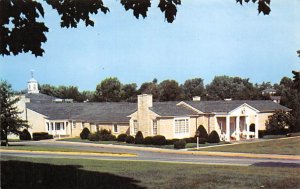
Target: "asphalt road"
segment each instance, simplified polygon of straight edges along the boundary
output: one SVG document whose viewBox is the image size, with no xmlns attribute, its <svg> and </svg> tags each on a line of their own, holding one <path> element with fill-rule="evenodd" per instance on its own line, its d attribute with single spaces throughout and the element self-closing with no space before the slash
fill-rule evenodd
<svg viewBox="0 0 300 189">
<path fill-rule="evenodd" d="M 300 167 L 300 160 L 277 159 L 259 158 L 232 157 L 228 157 L 205 155 L 182 154 L 174 152 L 174 150 L 166 150 L 163 152 L 158 152 L 154 149 L 133 148 L 131 147 L 111 145 L 100 145 L 85 143 L 77 143 L 58 141 L 41 141 L 37 142 L 32 141 L 28 142 L 15 143 L 13 144 L 26 145 L 52 146 L 68 148 L 72 149 L 89 150 L 102 152 L 125 153 L 135 154 L 138 156 L 128 157 L 111 156 L 91 155 L 82 155 L 78 154 L 74 155 L 64 154 L 51 154 L 35 152 L 1 152 L 1 155 L 5 155 L 27 157 L 55 158 L 89 159 L 109 160 L 132 161 L 143 161 L 179 163 L 207 164 L 237 165 L 242 166 L 248 166 L 252 165 L 261 166 L 276 166 L 285 167 L 283 166 L 292 167 Z"/>
</svg>

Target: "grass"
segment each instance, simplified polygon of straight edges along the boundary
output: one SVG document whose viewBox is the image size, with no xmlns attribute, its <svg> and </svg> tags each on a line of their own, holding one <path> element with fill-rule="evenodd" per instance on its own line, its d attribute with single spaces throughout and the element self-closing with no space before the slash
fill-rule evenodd
<svg viewBox="0 0 300 189">
<path fill-rule="evenodd" d="M 124 153 L 110 153 L 98 151 L 88 150 L 83 150 L 63 147 L 49 146 L 38 146 L 20 145 L 12 146 L 14 145 L 6 147 L 2 146 L 1 147 L 0 149 L 9 150 L 18 150 L 35 151 L 44 151 L 61 152 L 74 152 L 89 153 L 106 154 L 117 154 L 119 155 Z"/>
<path fill-rule="evenodd" d="M 211 148 L 198 149 L 204 151 L 210 151 L 231 152 L 247 153 L 266 154 L 272 154 L 293 155 L 300 155 L 300 137 L 296 137 L 298 138 L 294 138 L 276 139 L 267 141 L 250 143 L 245 143 L 233 145 L 215 147 Z"/>
<path fill-rule="evenodd" d="M 97 160 L 90 160 L 49 158 L 29 158 L 1 156 L 1 188 L 99 188 L 173 188 L 200 188 L 215 189 L 222 188 L 226 189 L 245 188 L 268 188 L 277 189 L 286 188 L 293 189 L 300 188 L 300 169 L 299 164 L 281 164 L 282 168 L 277 166 L 281 163 L 267 163 L 263 165 L 259 164 L 245 167 L 241 166 L 203 165 L 168 163 L 140 162 L 134 161 L 119 161 Z"/>
<path fill-rule="evenodd" d="M 60 141 L 78 142 L 85 143 L 103 144 L 124 145 L 125 146 L 149 147 L 157 148 L 170 149 L 174 149 L 174 145 L 160 145 L 162 146 L 157 145 L 153 145 L 135 144 L 131 144 L 123 142 L 113 141 L 96 141 L 82 140 L 81 138 L 77 137 L 73 138 L 68 138 L 57 140 Z M 225 142 L 222 142 L 218 143 L 213 143 L 199 144 L 199 147 L 210 146 L 225 144 L 227 143 Z M 197 144 L 195 143 L 187 143 L 186 146 L 186 148 L 196 148 Z"/>
</svg>

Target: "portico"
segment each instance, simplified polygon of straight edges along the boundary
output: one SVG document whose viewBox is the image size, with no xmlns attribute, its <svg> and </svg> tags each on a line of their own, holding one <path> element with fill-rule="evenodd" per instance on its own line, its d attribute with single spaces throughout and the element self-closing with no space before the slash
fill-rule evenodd
<svg viewBox="0 0 300 189">
<path fill-rule="evenodd" d="M 220 139 L 226 141 L 236 140 L 238 141 L 242 139 L 258 138 L 258 129 L 259 125 L 258 124 L 259 122 L 258 117 L 259 111 L 245 103 L 245 104 L 242 105 L 231 111 L 227 113 L 215 113 L 215 120 L 216 130 L 219 134 L 220 135 Z M 250 125 L 254 125 L 254 131 L 250 129 Z"/>
</svg>

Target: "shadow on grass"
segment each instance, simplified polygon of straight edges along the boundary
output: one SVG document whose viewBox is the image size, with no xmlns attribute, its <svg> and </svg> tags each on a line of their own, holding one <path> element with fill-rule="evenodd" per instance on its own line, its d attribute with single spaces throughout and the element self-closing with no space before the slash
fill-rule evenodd
<svg viewBox="0 0 300 189">
<path fill-rule="evenodd" d="M 41 189 L 53 188 L 73 189 L 90 188 L 88 189 L 97 188 L 128 188 L 141 189 L 145 187 L 138 186 L 139 181 L 135 180 L 131 178 L 119 176 L 113 174 L 83 170 L 82 166 L 76 165 L 56 165 L 48 164 L 36 163 L 21 161 L 1 161 L 1 189 L 25 188 L 32 189 L 36 188 Z"/>
<path fill-rule="evenodd" d="M 264 167 L 281 167 L 296 168 L 300 168 L 300 164 L 298 163 L 290 163 L 274 162 L 258 162 L 260 163 L 255 163 L 251 166 Z"/>
</svg>

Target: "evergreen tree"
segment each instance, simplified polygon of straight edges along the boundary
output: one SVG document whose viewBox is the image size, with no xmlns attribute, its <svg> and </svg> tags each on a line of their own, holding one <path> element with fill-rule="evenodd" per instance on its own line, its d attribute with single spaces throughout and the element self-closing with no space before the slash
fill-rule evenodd
<svg viewBox="0 0 300 189">
<path fill-rule="evenodd" d="M 0 108 L 1 116 L 0 115 L 1 121 L 0 128 L 3 133 L 4 136 L 1 136 L 1 140 L 5 140 L 6 141 L 6 145 L 8 145 L 8 141 L 7 136 L 10 134 L 14 134 L 19 135 L 20 131 L 25 128 L 28 128 L 27 121 L 22 120 L 19 116 L 19 114 L 23 112 L 21 112 L 17 109 L 16 104 L 20 99 L 17 97 L 15 97 L 13 92 L 9 83 L 5 81 L 0 81 L 0 98 L 1 104 Z"/>
</svg>

